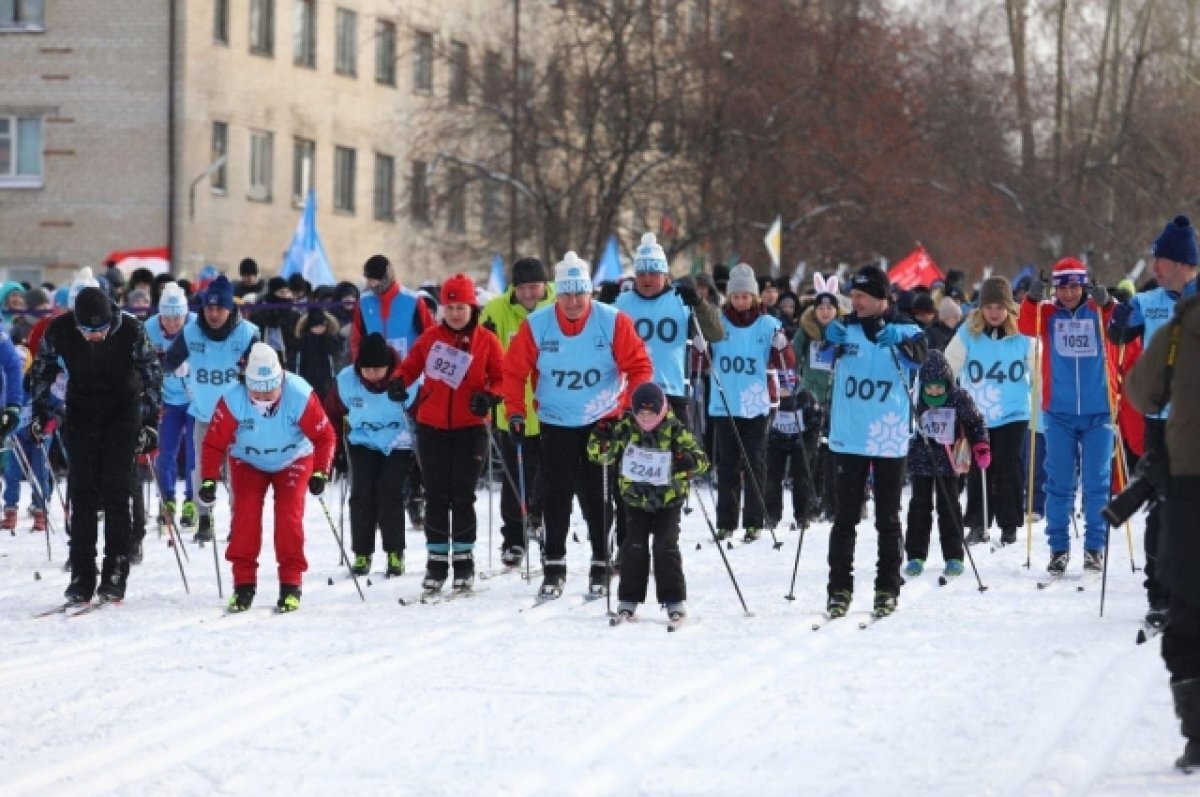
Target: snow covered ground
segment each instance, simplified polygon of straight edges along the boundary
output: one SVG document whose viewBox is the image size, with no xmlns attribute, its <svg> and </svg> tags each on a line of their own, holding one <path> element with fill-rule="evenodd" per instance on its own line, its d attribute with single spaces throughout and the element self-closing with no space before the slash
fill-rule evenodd
<svg viewBox="0 0 1200 797">
<path fill-rule="evenodd" d="M 988 592 L 977 592 L 972 574 L 939 588 L 937 553 L 925 575 L 904 587 L 896 615 L 862 631 L 857 626 L 870 607 L 876 536 L 869 522 L 860 525 L 855 615 L 813 632 L 824 602 L 828 525 L 808 529 L 793 603 L 785 600 L 799 532 L 783 532 L 784 549 L 773 550 L 768 539 L 727 552 L 754 617 L 745 618 L 699 510 L 685 517 L 684 556 L 693 622 L 676 634 L 665 634 L 665 615 L 651 604 L 635 624 L 610 629 L 603 602 L 582 603 L 589 546 L 569 543 L 571 566 L 565 599 L 532 611 L 535 588 L 510 575 L 482 582 L 476 598 L 431 606 L 397 604 L 419 593 L 424 537 L 409 532 L 409 574 L 385 581 L 379 554 L 362 604 L 342 567 L 321 508 L 311 498 L 307 521 L 309 566 L 302 611 L 285 617 L 271 614 L 276 592 L 270 542 L 265 546 L 258 604 L 246 616 L 222 617 L 210 547 L 189 546 L 191 595 L 184 594 L 172 551 L 150 531 L 145 564 L 133 569 L 126 604 L 75 618 L 30 616 L 57 603 L 65 585 L 63 536 L 53 535 L 54 562 L 47 563 L 43 536 L 22 530 L 0 538 L 0 739 L 0 795 L 327 795 L 335 793 L 557 795 L 1195 795 L 1200 779 L 1174 773 L 1170 763 L 1183 748 L 1157 643 L 1133 644 L 1143 608 L 1140 574 L 1132 575 L 1124 533 L 1114 535 L 1105 618 L 1098 618 L 1099 589 L 1076 590 L 1082 553 L 1077 549 L 1067 581 L 1043 592 L 1035 587 L 1048 553 L 1036 529 L 1032 571 L 1024 569 L 1025 548 L 973 548 Z M 487 493 L 480 493 L 480 570 L 486 566 Z M 1134 530 L 1138 564 L 1142 564 L 1139 518 Z M 328 498 L 336 520 L 340 490 Z"/>
</svg>

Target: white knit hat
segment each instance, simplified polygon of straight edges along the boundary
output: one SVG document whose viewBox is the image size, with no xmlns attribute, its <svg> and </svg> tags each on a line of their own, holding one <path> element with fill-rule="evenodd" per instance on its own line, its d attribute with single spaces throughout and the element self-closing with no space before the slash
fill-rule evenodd
<svg viewBox="0 0 1200 797">
<path fill-rule="evenodd" d="M 759 297 L 759 288 L 757 278 L 752 267 L 744 263 L 740 263 L 731 270 L 728 283 L 726 287 L 726 295 L 737 293 L 747 293 Z"/>
<path fill-rule="evenodd" d="M 188 304 L 186 296 L 182 288 L 174 283 L 168 283 L 163 288 L 158 305 L 159 315 L 166 317 L 185 317 L 188 313 Z"/>
<path fill-rule="evenodd" d="M 90 267 L 85 267 L 80 270 L 71 284 L 68 293 L 67 306 L 69 310 L 73 310 L 76 297 L 81 290 L 86 287 L 94 287 L 99 288 L 99 282 L 94 276 Z"/>
<path fill-rule="evenodd" d="M 953 299 L 947 296 L 942 298 L 938 308 L 938 318 L 949 326 L 958 324 L 962 317 L 962 310 L 960 305 Z"/>
<path fill-rule="evenodd" d="M 669 274 L 669 267 L 663 248 L 658 244 L 655 234 L 648 232 L 642 236 L 640 244 L 634 255 L 634 274 L 649 273 L 656 273 Z"/>
<path fill-rule="evenodd" d="M 555 266 L 555 289 L 558 294 L 591 294 L 593 289 L 589 264 L 577 256 L 575 252 L 569 250 L 562 260 Z"/>
<path fill-rule="evenodd" d="M 256 392 L 267 392 L 273 390 L 281 385 L 283 378 L 283 372 L 276 352 L 263 342 L 255 342 L 251 348 L 247 361 L 244 378 L 247 389 Z"/>
</svg>

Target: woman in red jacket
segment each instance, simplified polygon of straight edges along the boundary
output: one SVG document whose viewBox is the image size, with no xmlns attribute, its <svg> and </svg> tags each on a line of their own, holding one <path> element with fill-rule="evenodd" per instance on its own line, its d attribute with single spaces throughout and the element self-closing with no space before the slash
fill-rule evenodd
<svg viewBox="0 0 1200 797">
<path fill-rule="evenodd" d="M 475 487 L 486 460 L 488 444 L 486 417 L 498 399 L 501 386 L 503 351 L 497 336 L 477 323 L 480 311 L 472 278 L 459 273 L 446 281 L 441 289 L 442 323 L 423 332 L 398 368 L 388 394 L 397 401 L 407 400 L 407 387 L 424 376 L 414 407 L 416 415 L 416 448 L 426 490 L 425 528 L 428 559 L 423 588 L 430 594 L 441 590 L 453 562 L 453 589 L 466 592 L 471 590 L 474 577 L 473 549 L 476 540 Z"/>
</svg>

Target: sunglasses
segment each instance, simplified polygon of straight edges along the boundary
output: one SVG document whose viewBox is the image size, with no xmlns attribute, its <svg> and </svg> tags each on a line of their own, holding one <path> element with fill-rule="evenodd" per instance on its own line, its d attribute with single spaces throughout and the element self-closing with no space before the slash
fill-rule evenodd
<svg viewBox="0 0 1200 797">
<path fill-rule="evenodd" d="M 88 326 L 81 324 L 77 324 L 80 331 L 85 334 L 98 334 L 107 332 L 111 324 L 111 322 L 96 326 Z"/>
</svg>

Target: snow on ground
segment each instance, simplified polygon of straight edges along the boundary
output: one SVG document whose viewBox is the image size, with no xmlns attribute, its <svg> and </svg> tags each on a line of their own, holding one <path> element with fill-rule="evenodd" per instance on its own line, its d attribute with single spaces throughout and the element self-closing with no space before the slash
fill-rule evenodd
<svg viewBox="0 0 1200 797">
<path fill-rule="evenodd" d="M 772 550 L 770 538 L 726 552 L 754 616 L 745 617 L 699 510 L 684 518 L 683 546 L 692 624 L 667 635 L 663 612 L 649 604 L 635 624 L 610 629 L 603 601 L 583 604 L 589 546 L 570 543 L 570 576 L 563 601 L 533 610 L 535 587 L 512 575 L 480 582 L 477 597 L 440 605 L 400 607 L 397 598 L 417 596 L 424 558 L 422 534 L 408 533 L 409 574 L 385 581 L 379 554 L 362 604 L 339 562 L 336 545 L 320 507 L 311 498 L 307 518 L 309 568 L 301 612 L 284 617 L 270 613 L 277 590 L 269 538 L 264 549 L 258 604 L 245 616 L 223 617 L 209 547 L 188 544 L 190 596 L 183 591 L 172 550 L 149 531 L 145 564 L 133 569 L 126 604 L 75 618 L 30 616 L 59 602 L 65 584 L 63 535 L 53 535 L 54 561 L 47 564 L 44 538 L 25 529 L 0 539 L 0 685 L 0 795 L 328 795 L 333 793 L 539 795 L 1194 795 L 1200 781 L 1172 772 L 1171 761 L 1183 749 L 1157 644 L 1133 644 L 1144 603 L 1123 533 L 1114 534 L 1105 617 L 1098 617 L 1099 588 L 1077 591 L 1081 553 L 1077 549 L 1067 581 L 1043 592 L 1034 587 L 1049 554 L 1036 529 L 1032 571 L 1024 569 L 1025 548 L 973 548 L 988 591 L 978 592 L 971 574 L 940 588 L 938 553 L 925 574 L 904 587 L 896 615 L 862 631 L 857 626 L 870 607 L 876 538 L 869 520 L 858 529 L 858 588 L 851 618 L 812 632 L 823 606 L 828 525 L 806 532 L 794 603 L 786 599 L 799 533 L 785 530 L 783 550 Z M 487 568 L 487 493 L 480 493 L 480 570 Z M 327 496 L 335 519 L 341 515 L 337 488 Z M 1142 562 L 1139 520 L 1134 529 L 1138 565 Z M 227 510 L 218 510 L 218 530 L 227 529 Z"/>
</svg>

